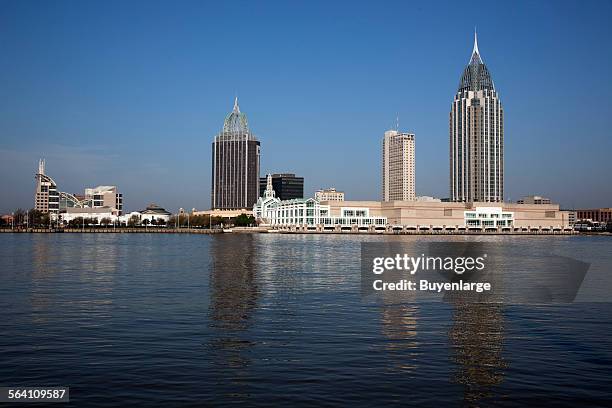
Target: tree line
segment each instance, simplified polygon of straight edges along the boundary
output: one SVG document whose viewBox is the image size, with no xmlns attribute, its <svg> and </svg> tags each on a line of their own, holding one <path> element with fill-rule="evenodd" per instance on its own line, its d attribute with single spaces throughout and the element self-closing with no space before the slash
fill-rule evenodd
<svg viewBox="0 0 612 408">
<path fill-rule="evenodd" d="M 152 219 L 146 218 L 141 220 L 136 214 L 125 221 L 115 223 L 117 227 L 167 227 L 171 228 L 176 227 L 186 228 L 188 226 L 192 228 L 208 228 L 237 226 L 241 227 L 252 226 L 256 226 L 255 217 L 243 214 L 233 218 L 216 217 L 218 216 L 211 217 L 207 215 L 174 215 L 169 218 L 168 222 L 162 219 Z M 50 228 L 50 218 L 48 213 L 44 213 L 38 210 L 34 209 L 27 211 L 18 209 L 13 212 L 14 223 L 4 219 L 0 219 L 0 227 L 33 228 Z M 96 226 L 109 227 L 115 226 L 113 220 L 107 217 L 100 219 L 96 217 L 78 217 L 62 224 L 71 228 L 79 228 Z"/>
</svg>

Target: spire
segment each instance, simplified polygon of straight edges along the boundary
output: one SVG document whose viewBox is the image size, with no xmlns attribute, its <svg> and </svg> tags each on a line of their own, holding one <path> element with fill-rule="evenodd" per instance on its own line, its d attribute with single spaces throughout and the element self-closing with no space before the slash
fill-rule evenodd
<svg viewBox="0 0 612 408">
<path fill-rule="evenodd" d="M 239 113 L 240 111 L 238 103 L 238 98 L 236 95 L 235 100 L 234 106 L 233 108 L 233 112 Z"/>
<path fill-rule="evenodd" d="M 39 159 L 38 172 L 38 174 L 40 174 L 44 175 L 45 173 L 45 160 L 43 159 Z"/>
<path fill-rule="evenodd" d="M 273 190 L 272 181 L 272 176 L 273 175 L 269 174 L 267 176 L 267 182 L 266 189 L 264 195 L 265 198 L 268 198 L 275 197 L 275 191 Z"/>
<path fill-rule="evenodd" d="M 470 64 L 483 64 L 479 51 L 476 27 L 475 26 L 474 33 L 474 42 L 473 51 L 470 60 Z"/>
</svg>

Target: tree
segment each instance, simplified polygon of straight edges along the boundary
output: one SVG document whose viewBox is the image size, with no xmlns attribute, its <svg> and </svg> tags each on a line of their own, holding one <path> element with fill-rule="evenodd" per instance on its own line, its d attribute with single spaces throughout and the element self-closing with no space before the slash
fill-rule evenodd
<svg viewBox="0 0 612 408">
<path fill-rule="evenodd" d="M 83 225 L 83 221 L 84 221 L 82 217 L 78 217 L 69 221 L 69 223 L 68 223 L 71 228 L 79 228 Z"/>
<path fill-rule="evenodd" d="M 140 222 L 139 216 L 137 215 L 133 215 L 129 218 L 128 223 L 128 227 L 133 227 L 137 226 Z"/>
<path fill-rule="evenodd" d="M 216 216 L 215 217 L 211 217 L 210 221 L 211 227 L 216 226 L 222 225 L 225 221 L 224 217 Z"/>
<path fill-rule="evenodd" d="M 255 224 L 255 218 L 246 214 L 241 214 L 234 219 L 234 224 L 239 227 L 250 226 Z"/>
<path fill-rule="evenodd" d="M 173 215 L 169 217 L 167 224 L 172 227 L 175 227 L 176 225 L 177 219 L 175 215 Z"/>
<path fill-rule="evenodd" d="M 157 220 L 157 225 L 161 226 L 165 226 L 166 225 L 166 221 L 165 220 L 160 218 L 160 219 Z"/>
<path fill-rule="evenodd" d="M 111 220 L 109 217 L 104 217 L 100 222 L 101 225 L 106 227 L 111 224 L 112 221 Z"/>
<path fill-rule="evenodd" d="M 13 212 L 14 222 L 15 227 L 18 227 L 25 223 L 25 211 L 20 208 L 19 208 Z"/>
<path fill-rule="evenodd" d="M 150 224 L 150 220 L 147 218 L 145 218 L 141 223 L 146 227 Z"/>
<path fill-rule="evenodd" d="M 39 227 L 47 225 L 49 220 L 48 215 L 45 214 L 40 211 L 35 209 L 32 209 L 28 211 L 28 222 L 30 227 Z M 47 221 L 45 222 L 42 221 Z"/>
</svg>

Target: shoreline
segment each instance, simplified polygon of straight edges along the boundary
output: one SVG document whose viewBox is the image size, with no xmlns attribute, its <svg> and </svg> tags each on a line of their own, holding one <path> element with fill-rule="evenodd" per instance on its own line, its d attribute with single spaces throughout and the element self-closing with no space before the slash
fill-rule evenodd
<svg viewBox="0 0 612 408">
<path fill-rule="evenodd" d="M 307 234 L 330 235 L 444 235 L 491 235 L 514 236 L 605 236 L 612 237 L 612 233 L 608 232 L 550 231 L 468 231 L 455 231 L 433 230 L 424 231 L 414 230 L 408 230 L 396 231 L 392 230 L 376 231 L 354 230 L 279 230 L 256 227 L 240 227 L 238 228 L 225 229 L 167 228 L 97 228 L 75 229 L 70 228 L 58 229 L 35 228 L 23 229 L 0 229 L 0 233 L 14 233 L 18 234 L 27 233 L 87 233 L 116 234 L 135 233 L 166 234 L 212 234 L 231 233 L 238 234 L 242 233 L 251 234 L 261 233 L 280 234 Z"/>
</svg>

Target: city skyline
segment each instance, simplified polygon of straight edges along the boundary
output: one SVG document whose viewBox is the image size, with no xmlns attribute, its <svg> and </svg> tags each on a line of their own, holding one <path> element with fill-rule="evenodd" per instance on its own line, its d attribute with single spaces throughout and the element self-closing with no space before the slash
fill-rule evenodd
<svg viewBox="0 0 612 408">
<path fill-rule="evenodd" d="M 404 32 L 385 23 L 392 13 L 361 4 L 350 11 L 335 5 L 324 19 L 320 5 L 305 7 L 302 13 L 248 38 L 246 33 L 253 24 L 244 10 L 235 15 L 245 26 L 214 41 L 196 30 L 196 20 L 182 9 L 164 16 L 170 4 L 152 6 L 132 28 L 128 23 L 138 7 L 129 4 L 120 17 L 98 6 L 7 4 L 2 15 L 5 63 L 0 67 L 0 76 L 8 96 L 0 112 L 0 170 L 5 178 L 1 212 L 30 207 L 35 186 L 31 172 L 39 157 L 46 157 L 48 170 L 64 191 L 75 192 L 83 185 L 118 185 L 125 194 L 128 209 L 142 208 L 152 200 L 170 208 L 210 207 L 210 142 L 236 93 L 248 108 L 254 132 L 264 141 L 260 174 L 288 172 L 305 176 L 305 196 L 311 196 L 316 188 L 332 185 L 346 192 L 351 199 L 377 199 L 380 194 L 380 160 L 371 152 L 379 150 L 379 134 L 391 126 L 398 112 L 402 129 L 420 135 L 416 169 L 416 195 L 448 196 L 448 102 L 470 49 L 474 23 L 478 25 L 479 40 L 503 97 L 506 112 L 506 199 L 513 201 L 527 194 L 542 194 L 567 207 L 604 207 L 612 201 L 612 192 L 594 175 L 611 173 L 605 152 L 610 150 L 610 85 L 604 73 L 610 69 L 612 53 L 605 45 L 611 34 L 607 24 L 596 24 L 611 9 L 607 3 L 580 7 L 566 3 L 508 6 L 508 15 L 492 10 L 499 18 L 496 24 L 486 23 L 487 13 L 474 11 L 465 27 L 443 27 L 458 8 L 452 5 L 442 14 L 432 8 L 397 5 L 394 14 L 423 18 Z M 217 47 L 228 45 L 247 60 L 240 69 L 222 61 L 209 68 L 204 62 L 218 60 Z M 254 15 L 259 22 L 285 15 L 289 10 L 268 4 Z M 208 15 L 208 11 L 236 11 L 231 5 L 199 7 L 190 3 L 194 16 Z M 563 22 L 582 15 L 577 31 L 563 33 Z M 385 76 L 375 66 L 387 52 L 398 64 L 384 64 Z M 69 11 L 62 29 L 53 24 L 53 17 Z M 426 40 L 410 37 L 438 19 L 427 33 Z M 567 80 L 578 66 L 585 72 L 578 82 Z M 181 20 L 160 33 L 154 28 L 173 19 Z M 27 34 L 23 21 L 32 19 L 37 29 Z M 120 37 L 104 22 L 117 20 Z M 302 52 L 283 46 L 300 41 Z M 536 24 L 538 18 L 552 12 L 550 21 Z M 142 30 L 159 41 L 150 42 L 138 33 Z M 154 176 L 156 189 L 141 180 Z M 73 34 L 90 25 L 79 40 Z M 177 79 L 168 86 L 158 79 Z M 315 34 L 310 28 L 315 22 L 321 27 Z M 519 32 L 513 31 L 514 24 L 526 27 Z M 588 107 L 583 102 L 585 93 L 590 96 Z M 183 47 L 170 47 L 180 39 Z M 400 61 L 416 61 L 420 63 L 405 65 Z M 583 66 L 586 58 L 597 62 Z M 175 76 L 187 72 L 185 81 Z"/>
</svg>

